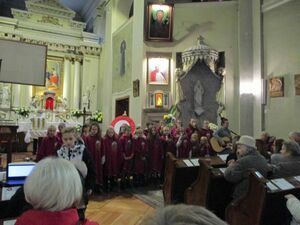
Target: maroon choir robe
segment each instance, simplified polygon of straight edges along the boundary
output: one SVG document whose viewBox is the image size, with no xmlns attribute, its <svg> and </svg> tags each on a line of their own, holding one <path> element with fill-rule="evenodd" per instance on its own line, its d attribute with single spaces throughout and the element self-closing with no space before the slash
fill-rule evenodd
<svg viewBox="0 0 300 225">
<path fill-rule="evenodd" d="M 181 141 L 180 145 L 178 145 L 176 143 L 177 148 L 177 157 L 180 158 L 189 158 L 190 154 L 190 142 L 187 137 L 183 137 Z M 179 141 L 175 142 L 177 143 Z"/>
<path fill-rule="evenodd" d="M 170 136 L 172 135 L 165 135 L 161 136 L 160 140 L 161 140 L 164 152 L 165 155 L 168 152 L 170 152 L 174 154 L 175 157 L 176 153 L 176 145 L 172 137 Z"/>
<path fill-rule="evenodd" d="M 115 177 L 119 176 L 119 168 L 120 153 L 118 145 L 118 140 L 117 136 L 109 137 L 108 135 L 104 135 L 106 136 L 103 139 L 103 150 L 105 155 L 104 174 L 105 177 Z"/>
<path fill-rule="evenodd" d="M 56 136 L 52 137 L 48 137 L 48 136 L 43 138 L 41 143 L 39 146 L 36 159 L 37 162 L 48 156 L 56 156 L 57 154 L 56 152 L 59 147 L 58 145 L 58 141 Z"/>
<path fill-rule="evenodd" d="M 190 142 L 190 146 L 191 154 L 192 158 L 195 158 L 196 156 L 196 158 L 201 156 L 201 146 L 199 142 Z"/>
<path fill-rule="evenodd" d="M 86 141 L 85 145 L 90 154 L 95 166 L 96 176 L 96 183 L 100 185 L 104 184 L 103 183 L 103 171 L 102 158 L 104 155 L 102 149 L 102 139 L 98 140 L 100 139 L 96 136 L 88 136 L 87 138 L 86 136 Z"/>
<path fill-rule="evenodd" d="M 195 128 L 193 127 L 189 124 L 188 128 L 186 128 L 186 133 L 189 140 L 190 140 L 192 134 L 196 132 L 199 136 L 199 130 L 196 126 Z"/>
<path fill-rule="evenodd" d="M 199 155 L 200 157 L 211 156 L 215 154 L 214 152 L 211 148 L 211 146 L 207 143 L 208 144 L 203 143 L 205 144 L 200 144 L 200 150 Z"/>
<path fill-rule="evenodd" d="M 124 174 L 130 173 L 132 172 L 133 160 L 134 155 L 133 146 L 132 135 L 128 136 L 124 134 L 123 134 L 119 141 L 120 145 L 120 148 L 122 156 L 122 171 L 120 171 Z"/>
<path fill-rule="evenodd" d="M 158 134 L 153 137 L 149 138 L 148 139 L 149 158 L 149 168 L 150 172 L 162 173 L 161 172 L 163 164 L 164 154 L 162 143 Z"/>
<path fill-rule="evenodd" d="M 133 140 L 134 159 L 134 173 L 137 174 L 144 174 L 146 173 L 147 163 L 147 159 L 146 159 L 148 152 L 148 145 L 145 137 L 137 137 L 137 138 Z"/>
<path fill-rule="evenodd" d="M 201 128 L 199 131 L 199 138 L 201 138 L 203 136 L 208 138 L 209 140 L 213 135 L 213 131 L 211 129 L 207 129 Z"/>
<path fill-rule="evenodd" d="M 57 141 L 58 141 L 57 145 L 57 149 L 60 149 L 63 144 L 62 135 L 62 133 L 61 132 L 57 132 L 56 135 Z"/>
</svg>

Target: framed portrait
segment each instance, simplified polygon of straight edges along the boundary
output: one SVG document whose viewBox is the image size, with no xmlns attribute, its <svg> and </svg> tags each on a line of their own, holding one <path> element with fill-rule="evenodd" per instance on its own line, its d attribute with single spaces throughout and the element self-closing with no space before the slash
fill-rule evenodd
<svg viewBox="0 0 300 225">
<path fill-rule="evenodd" d="M 295 75 L 294 79 L 295 85 L 295 95 L 300 95 L 300 74 L 296 74 L 298 75 Z"/>
<path fill-rule="evenodd" d="M 155 85 L 168 85 L 169 83 L 170 58 L 166 57 L 148 57 L 147 60 L 147 66 L 148 80 L 148 84 Z"/>
<path fill-rule="evenodd" d="M 284 78 L 282 77 L 274 77 L 270 79 L 269 80 L 269 96 L 272 97 L 280 97 L 284 96 Z"/>
<path fill-rule="evenodd" d="M 39 96 L 43 95 L 45 90 L 51 90 L 55 92 L 57 97 L 58 96 L 62 96 L 63 90 L 63 73 L 64 67 L 63 69 L 64 63 L 64 59 L 65 58 L 48 56 L 47 59 L 47 64 L 45 77 L 46 81 L 46 85 L 45 87 L 41 87 L 33 86 L 33 96 L 37 95 Z"/>
<path fill-rule="evenodd" d="M 146 40 L 151 41 L 172 41 L 173 18 L 173 4 L 159 4 L 149 3 L 147 8 L 146 33 Z"/>
</svg>

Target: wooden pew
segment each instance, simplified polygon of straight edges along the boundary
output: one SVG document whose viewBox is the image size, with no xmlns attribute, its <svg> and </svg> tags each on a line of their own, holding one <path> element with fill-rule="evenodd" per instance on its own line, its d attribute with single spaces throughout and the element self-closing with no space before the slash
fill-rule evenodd
<svg viewBox="0 0 300 225">
<path fill-rule="evenodd" d="M 171 153 L 167 153 L 166 160 L 165 173 L 165 177 L 163 189 L 164 201 L 166 205 L 171 204 L 184 203 L 184 193 L 187 188 L 195 181 L 198 175 L 199 166 L 188 166 L 185 162 L 185 160 L 189 161 L 189 159 L 178 159 Z M 224 166 L 226 163 L 217 156 L 215 156 L 208 159 L 211 165 L 218 167 Z M 204 157 L 199 159 L 205 159 Z"/>
<path fill-rule="evenodd" d="M 300 196 L 300 184 L 299 180 L 298 183 L 295 187 L 288 190 L 282 190 L 274 184 L 276 179 L 271 180 L 267 180 L 260 175 L 255 172 L 251 172 L 249 176 L 249 186 L 247 194 L 239 199 L 230 203 L 226 210 L 226 221 L 231 225 L 280 225 L 285 224 L 290 215 L 286 207 L 286 201 L 284 196 L 289 193 L 293 194 L 299 198 Z M 284 180 L 295 183 L 295 178 L 290 177 L 288 178 L 284 178 Z M 271 190 L 270 185 L 273 185 L 277 190 Z"/>
<path fill-rule="evenodd" d="M 175 156 L 171 153 L 169 151 L 166 155 L 165 175 L 164 181 L 163 190 L 164 201 L 165 205 L 171 204 L 172 203 L 173 195 L 173 190 L 175 175 L 176 175 L 175 164 L 177 160 Z"/>
<path fill-rule="evenodd" d="M 185 204 L 199 205 L 207 208 L 212 211 L 218 216 L 223 219 L 225 217 L 224 213 L 227 206 L 230 202 L 233 188 L 233 184 L 226 181 L 224 177 L 223 173 L 220 168 L 215 168 L 208 164 L 206 160 L 199 160 L 200 165 L 197 179 L 190 187 L 186 189 L 185 194 Z"/>
</svg>

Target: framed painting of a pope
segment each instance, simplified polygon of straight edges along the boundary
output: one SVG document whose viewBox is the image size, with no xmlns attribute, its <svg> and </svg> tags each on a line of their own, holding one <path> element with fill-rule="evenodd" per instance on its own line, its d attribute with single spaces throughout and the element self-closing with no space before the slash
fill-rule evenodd
<svg viewBox="0 0 300 225">
<path fill-rule="evenodd" d="M 169 81 L 169 72 L 170 58 L 158 57 L 150 57 L 147 59 L 148 77 L 148 84 L 159 85 L 168 85 Z"/>
</svg>

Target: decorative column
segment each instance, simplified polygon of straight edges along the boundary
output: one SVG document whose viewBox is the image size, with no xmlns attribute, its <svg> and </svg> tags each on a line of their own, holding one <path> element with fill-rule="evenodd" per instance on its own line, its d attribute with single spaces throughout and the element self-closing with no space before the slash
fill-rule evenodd
<svg viewBox="0 0 300 225">
<path fill-rule="evenodd" d="M 63 88 L 63 97 L 65 100 L 66 98 L 69 103 L 70 91 L 70 62 L 71 58 L 68 56 L 66 56 L 64 60 L 64 71 Z"/>
<path fill-rule="evenodd" d="M 20 107 L 20 98 L 21 94 L 20 96 L 21 86 L 18 84 L 12 84 L 12 99 L 13 97 L 12 103 L 12 107 Z"/>
<path fill-rule="evenodd" d="M 80 82 L 81 64 L 81 58 L 75 58 L 75 65 L 74 80 L 74 84 L 73 97 L 74 95 L 73 102 L 73 107 L 76 109 L 78 109 L 80 104 Z"/>
</svg>

